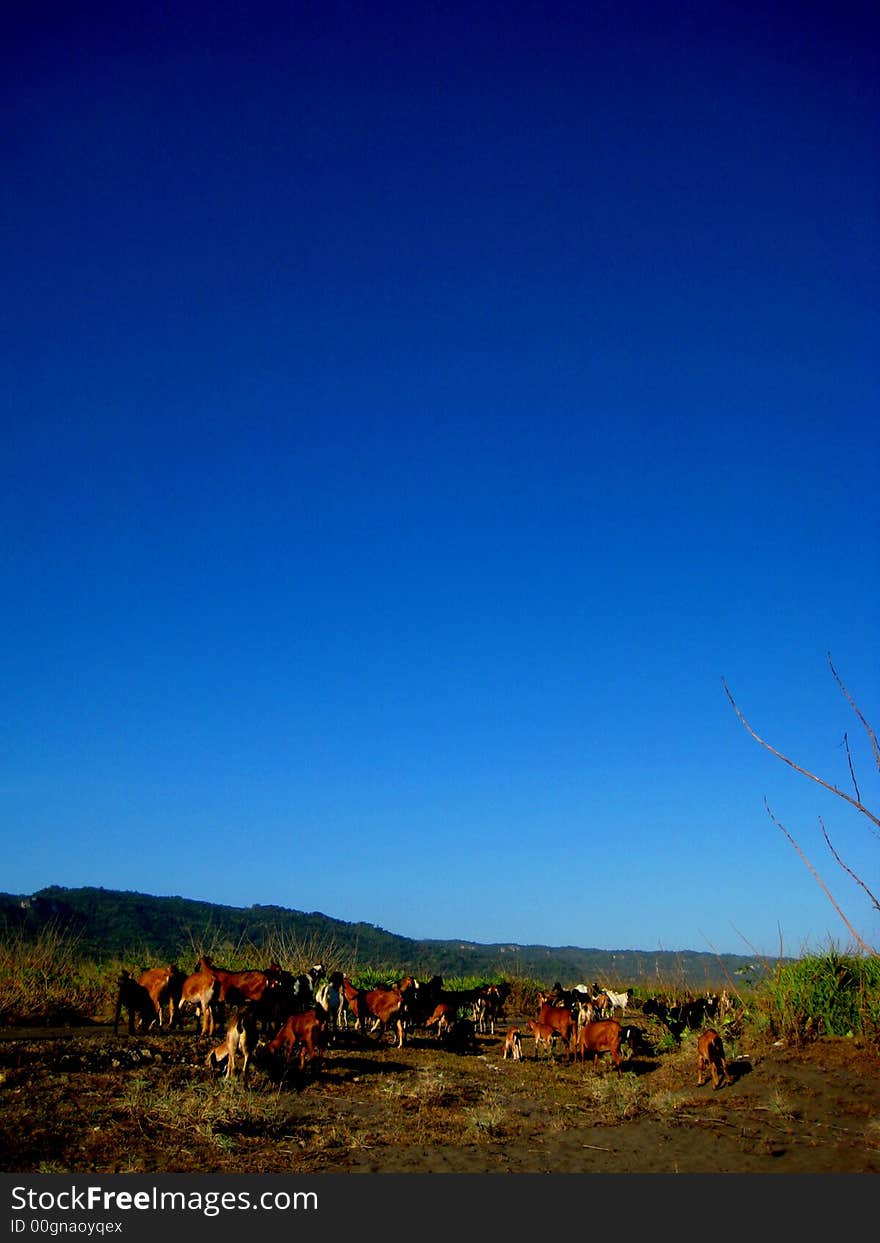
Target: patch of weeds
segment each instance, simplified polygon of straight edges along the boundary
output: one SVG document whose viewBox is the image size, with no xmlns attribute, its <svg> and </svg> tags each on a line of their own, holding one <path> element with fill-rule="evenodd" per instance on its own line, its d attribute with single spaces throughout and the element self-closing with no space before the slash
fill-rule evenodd
<svg viewBox="0 0 880 1243">
<path fill-rule="evenodd" d="M 381 1097 L 387 1098 L 392 1102 L 399 1102 L 414 1095 L 414 1090 L 411 1081 L 407 1079 L 400 1079 L 387 1075 L 378 1086 L 378 1092 Z"/>
<path fill-rule="evenodd" d="M 779 1034 L 778 1025 L 767 1011 L 757 1011 L 750 1019 L 750 1030 L 753 1039 L 763 1042 L 774 1040 Z"/>
<path fill-rule="evenodd" d="M 360 1135 L 345 1124 L 337 1122 L 329 1125 L 324 1132 L 324 1142 L 323 1147 L 329 1150 L 340 1149 L 346 1151 L 373 1146 L 363 1140 Z"/>
<path fill-rule="evenodd" d="M 730 1063 L 739 1059 L 739 1040 L 729 1033 L 723 1037 L 723 1041 L 726 1059 Z"/>
<path fill-rule="evenodd" d="M 780 1036 L 798 1045 L 824 1035 L 846 1036 L 856 1033 L 868 1035 L 876 1031 L 880 1016 L 880 962 L 876 955 L 865 957 L 840 953 L 833 944 L 825 954 L 802 957 L 793 963 L 782 964 L 761 991 L 760 1005 L 769 1017 L 773 1030 Z"/>
<path fill-rule="evenodd" d="M 797 1118 L 799 1111 L 794 1108 L 790 1100 L 780 1088 L 776 1087 L 769 1095 L 767 1107 L 769 1113 L 777 1118 L 793 1119 Z"/>
<path fill-rule="evenodd" d="M 657 1053 L 664 1054 L 673 1053 L 679 1051 L 680 1046 L 679 1042 L 670 1031 L 664 1029 L 658 1036 L 654 1043 L 654 1048 Z"/>
<path fill-rule="evenodd" d="M 244 1091 L 241 1085 L 223 1080 L 180 1087 L 150 1088 L 145 1080 L 139 1079 L 129 1082 L 122 1103 L 143 1133 L 163 1131 L 227 1150 L 234 1150 L 242 1136 L 264 1136 L 275 1139 L 284 1128 L 286 1113 L 277 1093 L 267 1094 Z"/>
<path fill-rule="evenodd" d="M 411 1090 L 410 1094 L 418 1103 L 422 1107 L 434 1107 L 447 1105 L 453 1102 L 454 1097 L 450 1091 L 443 1070 L 428 1070 L 419 1071 L 416 1083 Z"/>
<path fill-rule="evenodd" d="M 686 1028 L 682 1033 L 678 1045 L 679 1051 L 684 1053 L 689 1057 L 693 1056 L 695 1061 L 700 1032 Z"/>
<path fill-rule="evenodd" d="M 148 1078 L 144 1076 L 133 1076 L 127 1081 L 124 1096 L 126 1099 L 137 1099 L 150 1091 L 150 1083 Z"/>
<path fill-rule="evenodd" d="M 681 1107 L 682 1102 L 677 1098 L 674 1092 L 667 1090 L 649 1096 L 648 1105 L 649 1110 L 663 1119 L 668 1119 L 674 1116 Z"/>
<path fill-rule="evenodd" d="M 633 1075 L 604 1074 L 594 1077 L 590 1084 L 590 1094 L 594 1103 L 610 1121 L 620 1121 L 631 1118 L 644 1111 L 645 1105 L 645 1091 L 637 1077 Z"/>
<path fill-rule="evenodd" d="M 874 1149 L 880 1149 L 880 1118 L 875 1117 L 871 1119 L 866 1123 L 865 1130 L 865 1142 L 867 1147 Z"/>
<path fill-rule="evenodd" d="M 304 1124 L 297 1126 L 291 1127 L 288 1132 L 279 1137 L 284 1146 L 294 1145 L 303 1152 L 311 1152 L 320 1151 L 327 1147 L 336 1146 L 347 1129 L 336 1125 L 329 1131 L 321 1127 L 311 1124 Z M 345 1141 L 354 1146 L 355 1142 L 353 1137 Z"/>
<path fill-rule="evenodd" d="M 136 1076 L 127 1083 L 121 1097 L 122 1107 L 127 1111 L 142 1133 L 146 1134 L 150 1128 L 153 1111 L 154 1100 L 157 1094 L 152 1090 L 146 1078 Z"/>
<path fill-rule="evenodd" d="M 466 1134 L 473 1134 L 478 1140 L 483 1141 L 500 1136 L 503 1132 L 502 1124 L 505 1116 L 505 1110 L 499 1102 L 487 1093 L 484 1101 L 480 1104 L 464 1109 L 464 1116 L 467 1123 Z"/>
</svg>

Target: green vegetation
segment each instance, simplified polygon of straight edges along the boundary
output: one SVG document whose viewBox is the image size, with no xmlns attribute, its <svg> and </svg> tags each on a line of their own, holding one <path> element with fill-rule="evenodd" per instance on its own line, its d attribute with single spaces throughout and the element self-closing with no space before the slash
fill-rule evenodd
<svg viewBox="0 0 880 1243">
<path fill-rule="evenodd" d="M 766 982 L 760 991 L 757 1018 L 767 1024 L 773 1035 L 792 1043 L 800 1043 L 820 1035 L 846 1036 L 863 1035 L 876 1042 L 880 1037 L 880 956 L 840 953 L 835 947 L 822 955 L 805 957 L 794 963 L 780 965 L 772 979 Z"/>
</svg>

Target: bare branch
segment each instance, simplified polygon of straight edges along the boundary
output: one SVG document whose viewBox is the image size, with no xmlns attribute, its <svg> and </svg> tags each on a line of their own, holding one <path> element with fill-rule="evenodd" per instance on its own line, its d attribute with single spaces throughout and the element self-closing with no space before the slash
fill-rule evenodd
<svg viewBox="0 0 880 1243">
<path fill-rule="evenodd" d="M 736 703 L 725 681 L 722 677 L 722 683 L 726 694 L 736 714 L 746 729 L 757 742 L 771 753 L 795 770 L 847 802 L 854 807 L 880 828 L 880 819 L 859 801 L 816 775 L 797 764 L 759 736 L 745 718 Z M 876 748 L 876 741 L 871 733 L 872 742 Z"/>
<path fill-rule="evenodd" d="M 818 872 L 801 849 L 790 832 L 775 818 L 765 798 L 765 807 L 770 818 L 784 834 L 799 856 L 810 871 L 835 909 L 853 938 L 865 952 L 873 955 L 878 952 L 865 943 L 848 920 L 828 889 Z"/>
<path fill-rule="evenodd" d="M 837 673 L 832 661 L 830 651 L 827 655 L 829 667 L 839 687 L 861 722 L 868 735 L 878 770 L 880 770 L 880 749 L 878 745 L 877 738 Z"/>
<path fill-rule="evenodd" d="M 848 736 L 845 731 L 843 740 L 847 756 L 849 768 L 856 796 L 857 800 L 861 799 L 860 793 L 857 782 L 848 741 Z"/>
<path fill-rule="evenodd" d="M 880 903 L 862 879 L 843 862 L 832 844 L 824 823 L 821 817 L 819 817 L 819 822 L 827 845 L 833 856 L 841 868 L 865 891 L 875 908 L 880 912 Z"/>
<path fill-rule="evenodd" d="M 769 974 L 770 968 L 770 962 L 769 958 L 752 945 L 735 924 L 730 923 L 734 930 L 741 939 L 748 947 L 753 955 L 760 960 Z M 778 962 L 780 965 L 784 960 L 784 944 L 782 934 L 780 929 L 780 948 Z"/>
</svg>

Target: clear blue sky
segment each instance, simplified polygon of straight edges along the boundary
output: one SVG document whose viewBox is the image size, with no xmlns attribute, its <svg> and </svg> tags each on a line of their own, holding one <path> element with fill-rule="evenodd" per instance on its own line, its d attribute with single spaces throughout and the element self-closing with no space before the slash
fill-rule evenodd
<svg viewBox="0 0 880 1243">
<path fill-rule="evenodd" d="M 766 812 L 764 798 L 813 861 L 862 936 L 880 944 L 880 918 L 823 846 L 819 816 L 846 862 L 877 890 L 880 841 L 867 820 L 760 749 L 734 717 L 722 677 L 757 731 L 805 766 L 852 792 L 843 739 L 848 734 L 863 800 L 878 809 L 880 786 L 863 730 L 832 679 L 826 654 L 878 729 L 878 11 L 874 4 L 316 4 L 4 5 L 0 19 L 3 436 L 0 769 L 1 890 L 97 884 L 245 906 L 263 902 L 370 922 L 407 936 L 616 948 L 788 952 L 850 938 L 825 896 Z"/>
</svg>

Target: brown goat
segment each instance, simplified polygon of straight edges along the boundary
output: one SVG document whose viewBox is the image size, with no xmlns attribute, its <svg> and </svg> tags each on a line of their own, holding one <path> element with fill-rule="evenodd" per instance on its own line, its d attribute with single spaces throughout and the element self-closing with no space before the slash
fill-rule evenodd
<svg viewBox="0 0 880 1243">
<path fill-rule="evenodd" d="M 215 1027 L 215 1019 L 219 986 L 217 979 L 200 961 L 199 969 L 185 978 L 182 985 L 179 1012 L 182 1018 L 187 1008 L 191 1006 L 199 1013 L 201 1035 L 213 1035 Z"/>
<path fill-rule="evenodd" d="M 570 1009 L 566 1006 L 553 1005 L 546 1001 L 542 1003 L 537 1022 L 552 1027 L 566 1047 L 569 1061 L 573 1060 L 577 1028 L 575 1020 Z"/>
<path fill-rule="evenodd" d="M 366 990 L 355 987 L 347 977 L 343 977 L 343 987 L 347 1003 L 355 1016 L 357 1030 L 365 1035 L 367 1023 L 372 1019 L 372 1030 L 379 1033 L 380 1041 L 387 1027 L 393 1025 L 397 1035 L 396 1046 L 402 1048 L 405 1042 L 404 1019 L 406 1015 L 406 1004 L 402 992 L 397 988 L 377 988 Z"/>
<path fill-rule="evenodd" d="M 319 1061 L 323 1055 L 325 1039 L 326 1016 L 324 1011 L 313 1008 L 288 1017 L 273 1039 L 266 1046 L 268 1053 L 284 1055 L 288 1066 L 296 1052 L 299 1056 L 299 1069 L 304 1070 L 307 1057 L 311 1063 Z"/>
<path fill-rule="evenodd" d="M 142 973 L 138 981 L 141 986 L 146 988 L 155 1006 L 159 1025 L 163 1026 L 163 1008 L 167 1006 L 167 1021 L 169 1026 L 176 1027 L 180 1022 L 178 1013 L 185 976 L 176 965 L 172 964 L 165 967 L 150 968 Z"/>
<path fill-rule="evenodd" d="M 534 1057 L 537 1061 L 541 1047 L 546 1048 L 548 1057 L 553 1058 L 553 1046 L 555 1041 L 561 1038 L 557 1029 L 550 1025 L 539 1021 L 527 1020 L 527 1026 L 535 1041 Z"/>
<path fill-rule="evenodd" d="M 716 1030 L 709 1028 L 701 1035 L 698 1042 L 698 1076 L 697 1083 L 700 1087 L 705 1081 L 705 1072 L 708 1066 L 711 1072 L 714 1091 L 726 1083 L 730 1085 L 733 1081 L 728 1069 L 722 1039 Z"/>
<path fill-rule="evenodd" d="M 425 1022 L 425 1027 L 437 1026 L 437 1036 L 441 1036 L 452 1028 L 457 1016 L 458 1008 L 457 1003 L 439 1002 Z"/>
<path fill-rule="evenodd" d="M 620 1073 L 621 1058 L 620 1053 L 620 1045 L 622 1041 L 622 1028 L 619 1022 L 612 1019 L 584 1023 L 578 1031 L 576 1040 L 577 1058 L 583 1065 L 589 1056 L 593 1057 L 594 1071 L 598 1069 L 598 1060 L 600 1055 L 606 1052 L 610 1054 L 616 1070 Z"/>
<path fill-rule="evenodd" d="M 365 991 L 363 999 L 367 1014 L 373 1018 L 373 1031 L 378 1033 L 380 1041 L 387 1027 L 393 1026 L 397 1034 L 396 1046 L 402 1048 L 405 1040 L 404 1022 L 405 1006 L 403 996 L 397 988 L 377 988 Z"/>
</svg>

